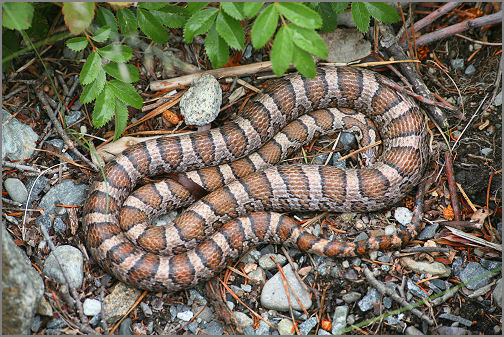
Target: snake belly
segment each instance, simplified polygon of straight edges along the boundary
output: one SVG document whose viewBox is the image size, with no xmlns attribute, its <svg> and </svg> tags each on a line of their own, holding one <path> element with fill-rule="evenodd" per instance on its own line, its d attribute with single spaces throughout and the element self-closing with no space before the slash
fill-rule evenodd
<svg viewBox="0 0 504 337">
<path fill-rule="evenodd" d="M 324 210 L 333 212 L 374 211 L 391 205 L 399 200 L 419 182 L 428 161 L 427 130 L 423 114 L 412 100 L 391 88 L 394 82 L 372 71 L 348 67 L 318 68 L 316 76 L 310 79 L 298 74 L 292 74 L 271 83 L 268 88 L 247 103 L 240 116 L 218 128 L 203 132 L 175 137 L 163 137 L 138 144 L 127 149 L 105 167 L 105 180 L 98 180 L 93 184 L 84 208 L 87 247 L 94 258 L 105 270 L 124 282 L 143 289 L 166 291 L 174 291 L 194 286 L 200 281 L 211 277 L 249 245 L 267 241 L 298 245 L 301 249 L 327 256 L 348 256 L 365 253 L 370 249 L 396 247 L 407 241 L 415 231 L 407 229 L 395 236 L 385 236 L 380 239 L 373 238 L 356 244 L 327 241 L 313 236 L 298 226 L 295 221 L 275 212 Z M 124 202 L 140 179 L 162 173 L 183 172 L 234 162 L 248 155 L 250 166 L 256 166 L 251 154 L 270 140 L 288 124 L 308 112 L 333 107 L 361 112 L 373 121 L 380 133 L 383 148 L 381 154 L 370 166 L 359 169 L 345 169 L 329 166 L 305 165 L 287 165 L 273 166 L 238 179 L 207 195 L 187 208 L 170 226 L 150 228 L 127 226 L 135 240 L 130 240 L 119 223 L 120 213 L 128 215 L 128 209 L 120 211 Z M 227 182 L 225 175 L 217 169 L 203 175 L 205 184 L 219 186 L 215 179 Z M 294 139 L 301 136 L 287 132 L 286 137 Z M 285 150 L 279 145 L 280 154 Z"/>
</svg>

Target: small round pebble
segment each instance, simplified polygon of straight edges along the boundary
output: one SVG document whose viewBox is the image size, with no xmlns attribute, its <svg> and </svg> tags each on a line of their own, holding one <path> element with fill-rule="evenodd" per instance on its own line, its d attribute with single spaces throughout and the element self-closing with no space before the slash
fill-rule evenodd
<svg viewBox="0 0 504 337">
<path fill-rule="evenodd" d="M 394 214 L 394 218 L 401 224 L 405 226 L 412 222 L 411 221 L 413 214 L 408 208 L 403 207 L 399 207 L 395 210 Z"/>
<path fill-rule="evenodd" d="M 83 310 L 85 315 L 88 316 L 94 316 L 100 313 L 101 311 L 101 303 L 99 300 L 87 298 L 84 302 L 83 305 Z"/>
<path fill-rule="evenodd" d="M 54 220 L 53 227 L 54 225 L 54 231 L 57 233 L 64 233 L 66 230 L 66 226 L 65 222 L 59 217 L 56 217 Z"/>
<path fill-rule="evenodd" d="M 121 335 L 131 335 L 132 333 L 131 327 L 132 323 L 132 319 L 128 317 L 125 319 L 124 319 L 120 325 L 118 334 Z"/>
<path fill-rule="evenodd" d="M 277 328 L 280 335 L 293 335 L 294 333 L 293 324 L 291 320 L 289 319 L 283 318 L 278 324 Z"/>
<path fill-rule="evenodd" d="M 175 316 L 180 319 L 187 322 L 187 321 L 191 320 L 194 315 L 194 313 L 193 312 L 189 310 L 189 311 L 180 312 Z"/>
<path fill-rule="evenodd" d="M 77 288 L 81 287 L 83 279 L 83 257 L 80 250 L 70 245 L 57 246 L 53 252 L 51 252 L 45 261 L 43 270 L 45 274 L 59 282 L 61 284 L 65 284 L 66 282 L 65 278 L 56 259 L 55 254 L 57 255 L 62 266 L 65 271 L 70 283 L 70 287 Z"/>
<path fill-rule="evenodd" d="M 237 320 L 238 325 L 243 328 L 249 327 L 253 325 L 254 321 L 252 321 L 254 320 L 244 313 L 240 312 L 234 312 L 234 314 Z"/>
<path fill-rule="evenodd" d="M 27 189 L 23 183 L 19 179 L 15 178 L 7 178 L 4 182 L 4 187 L 7 192 L 12 200 L 21 203 L 25 203 L 27 199 L 28 195 L 28 193 Z"/>
<path fill-rule="evenodd" d="M 280 264 L 282 266 L 286 263 L 286 259 L 283 255 L 277 254 L 266 254 L 261 257 L 258 262 L 259 262 L 260 267 L 264 269 L 265 270 L 269 270 L 274 269 L 277 267 L 276 263 Z"/>
</svg>

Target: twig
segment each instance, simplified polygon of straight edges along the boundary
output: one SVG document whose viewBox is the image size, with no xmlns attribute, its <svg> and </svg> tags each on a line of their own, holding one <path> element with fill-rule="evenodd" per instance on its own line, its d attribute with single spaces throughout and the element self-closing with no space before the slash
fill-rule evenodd
<svg viewBox="0 0 504 337">
<path fill-rule="evenodd" d="M 451 152 L 453 152 L 462 136 L 465 132 L 468 127 L 476 116 L 486 100 L 486 97 L 487 99 L 489 93 L 487 92 L 485 96 L 481 101 L 480 104 L 471 118 L 462 131 L 457 139 L 453 145 L 451 149 Z"/>
<path fill-rule="evenodd" d="M 410 248 L 406 248 L 401 250 L 401 253 L 424 252 L 423 253 L 437 252 L 446 253 L 450 252 L 450 248 L 442 247 L 412 247 Z"/>
<path fill-rule="evenodd" d="M 469 234 L 449 226 L 445 227 L 450 230 L 453 234 L 465 239 L 479 244 L 483 246 L 489 247 L 499 251 L 502 252 L 502 247 L 499 245 Z"/>
<path fill-rule="evenodd" d="M 404 307 L 410 307 L 413 305 L 401 297 L 396 294 L 394 290 L 386 287 L 379 281 L 374 277 L 372 273 L 368 268 L 369 267 L 364 267 L 363 271 L 369 283 L 381 293 L 381 294 L 385 295 L 385 294 L 389 296 L 397 302 Z M 413 314 L 421 319 L 430 325 L 434 325 L 434 323 L 429 317 L 419 310 L 415 308 L 411 308 L 410 310 Z"/>
<path fill-rule="evenodd" d="M 459 190 L 469 205 L 473 211 L 473 212 L 477 212 L 477 210 L 475 206 L 465 192 L 462 187 L 459 183 L 456 183 L 457 186 Z"/>
<path fill-rule="evenodd" d="M 383 141 L 379 140 L 375 142 L 374 142 L 356 150 L 338 159 L 339 163 L 340 162 L 354 155 L 364 151 L 375 146 L 377 146 L 381 144 L 382 142 Z"/>
<path fill-rule="evenodd" d="M 446 173 L 450 195 L 451 203 L 453 210 L 454 215 L 454 219 L 457 221 L 461 220 L 459 204 L 455 179 L 454 177 L 453 166 L 452 155 L 448 152 L 445 153 L 446 167 Z"/>
<path fill-rule="evenodd" d="M 3 100 L 6 101 L 12 97 L 13 96 L 22 91 L 26 89 L 27 87 L 26 85 L 22 85 L 17 88 L 13 90 L 3 97 Z"/>
<path fill-rule="evenodd" d="M 5 203 L 13 206 L 19 207 L 23 206 L 23 204 L 6 198 L 2 196 L 1 200 Z"/>
<path fill-rule="evenodd" d="M 476 40 L 470 38 L 460 34 L 455 34 L 455 36 L 462 38 L 474 43 L 482 45 L 491 46 L 502 46 L 502 43 L 493 43 Z"/>
<path fill-rule="evenodd" d="M 29 171 L 33 172 L 40 173 L 40 170 L 26 165 L 16 163 L 5 161 L 3 161 L 2 165 L 4 166 L 13 168 L 18 169 L 24 171 Z"/>
</svg>

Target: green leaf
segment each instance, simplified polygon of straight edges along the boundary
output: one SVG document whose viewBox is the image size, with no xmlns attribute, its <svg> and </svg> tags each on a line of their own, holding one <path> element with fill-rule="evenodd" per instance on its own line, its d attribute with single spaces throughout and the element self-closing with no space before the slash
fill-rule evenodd
<svg viewBox="0 0 504 337">
<path fill-rule="evenodd" d="M 143 104 L 143 100 L 141 96 L 137 92 L 134 87 L 130 83 L 126 83 L 118 80 L 113 80 L 108 82 L 108 86 L 110 89 L 119 100 L 138 109 L 141 109 Z"/>
<path fill-rule="evenodd" d="M 94 10 L 95 4 L 90 2 L 64 2 L 62 12 L 63 10 L 64 20 L 71 33 L 77 35 L 82 33 L 91 23 L 94 16 Z"/>
<path fill-rule="evenodd" d="M 253 27 L 251 31 L 251 40 L 254 48 L 258 49 L 264 46 L 273 35 L 277 27 L 279 15 L 274 5 L 268 5 L 259 15 L 256 19 L 254 23 Z"/>
<path fill-rule="evenodd" d="M 228 61 L 229 57 L 229 50 L 228 45 L 218 34 L 214 24 L 210 29 L 206 37 L 204 46 L 206 53 L 210 60 L 212 64 L 213 68 L 218 68 L 224 65 Z"/>
<path fill-rule="evenodd" d="M 317 10 L 319 14 L 322 18 L 323 22 L 321 29 L 322 32 L 332 32 L 337 26 L 337 19 L 338 15 L 336 14 L 332 8 L 330 3 L 325 2 L 321 2 L 318 7 Z"/>
<path fill-rule="evenodd" d="M 97 21 L 100 25 L 101 26 L 106 26 L 110 27 L 111 31 L 112 32 L 116 33 L 118 31 L 118 27 L 117 23 L 116 18 L 112 11 L 102 6 L 98 6 L 98 8 L 96 17 Z"/>
<path fill-rule="evenodd" d="M 387 23 L 394 23 L 399 21 L 399 16 L 396 9 L 391 5 L 387 3 L 381 2 L 363 2 L 368 11 L 373 17 L 382 22 Z"/>
<path fill-rule="evenodd" d="M 80 97 L 80 101 L 84 104 L 89 103 L 96 99 L 103 89 L 105 85 L 106 79 L 106 75 L 104 70 L 101 67 L 95 80 L 91 83 L 85 86 L 82 92 Z"/>
<path fill-rule="evenodd" d="M 191 15 L 202 9 L 210 3 L 211 2 L 188 2 L 187 7 L 188 13 Z"/>
<path fill-rule="evenodd" d="M 138 5 L 139 8 L 141 8 L 149 10 L 158 10 L 167 6 L 169 4 L 166 2 L 139 2 Z"/>
<path fill-rule="evenodd" d="M 115 96 L 107 82 L 102 92 L 98 96 L 95 103 L 94 108 L 92 115 L 92 122 L 95 127 L 99 128 L 106 124 L 113 117 L 115 109 Z"/>
<path fill-rule="evenodd" d="M 34 9 L 33 4 L 25 2 L 6 2 L 2 4 L 2 26 L 11 29 L 21 30 L 28 29 L 31 25 L 33 17 Z"/>
<path fill-rule="evenodd" d="M 245 36 L 241 24 L 236 20 L 231 17 L 225 13 L 221 11 L 218 15 L 216 21 L 216 29 L 219 34 L 226 42 L 229 46 L 233 48 L 238 50 L 243 49 L 245 40 Z"/>
<path fill-rule="evenodd" d="M 243 2 L 221 2 L 222 9 L 230 16 L 238 20 L 242 20 L 244 19 L 243 8 Z"/>
<path fill-rule="evenodd" d="M 115 124 L 114 141 L 118 139 L 123 133 L 127 125 L 128 119 L 129 116 L 127 107 L 124 103 L 117 99 L 115 101 Z"/>
<path fill-rule="evenodd" d="M 191 43 L 195 35 L 202 34 L 206 33 L 209 29 L 213 23 L 216 16 L 219 11 L 217 8 L 208 8 L 200 11 L 191 16 L 185 25 L 184 30 L 184 38 L 187 43 Z"/>
<path fill-rule="evenodd" d="M 97 42 L 103 42 L 106 40 L 107 40 L 111 33 L 111 28 L 108 26 L 103 26 L 99 28 L 92 37 L 93 40 Z"/>
<path fill-rule="evenodd" d="M 327 57 L 328 53 L 328 49 L 325 43 L 317 32 L 312 29 L 303 28 L 295 25 L 290 24 L 288 25 L 293 31 L 293 40 L 296 45 L 302 49 L 319 57 L 323 58 Z"/>
<path fill-rule="evenodd" d="M 264 2 L 244 2 L 243 5 L 243 11 L 246 17 L 251 18 L 255 16 L 259 11 L 264 4 Z"/>
<path fill-rule="evenodd" d="M 127 62 L 131 59 L 132 55 L 132 48 L 126 45 L 122 45 L 115 43 L 104 47 L 97 50 L 100 55 L 105 58 L 112 61 L 117 62 Z"/>
<path fill-rule="evenodd" d="M 318 13 L 301 3 L 291 2 L 278 2 L 277 7 L 281 14 L 285 16 L 289 20 L 293 23 L 297 25 L 305 28 L 309 28 L 316 29 L 322 27 L 322 20 Z"/>
<path fill-rule="evenodd" d="M 50 23 L 47 18 L 52 18 L 56 15 L 56 11 L 49 11 L 44 5 L 48 4 L 34 3 L 34 13 L 37 13 L 33 17 L 30 28 L 26 30 L 27 35 L 34 40 L 37 39 L 44 39 L 47 35 L 49 31 L 52 22 Z"/>
<path fill-rule="evenodd" d="M 138 24 L 141 30 L 152 40 L 157 43 L 162 44 L 166 43 L 168 41 L 169 35 L 167 30 L 155 16 L 150 12 L 144 9 L 138 8 L 137 11 Z"/>
<path fill-rule="evenodd" d="M 312 78 L 316 75 L 316 69 L 315 64 L 313 58 L 309 53 L 302 49 L 294 45 L 293 62 L 294 65 L 300 73 L 307 77 Z"/>
<path fill-rule="evenodd" d="M 135 15 L 130 9 L 126 8 L 122 8 L 117 11 L 117 14 L 118 24 L 123 35 L 127 36 L 128 35 L 133 34 L 137 32 L 137 25 L 138 27 L 137 19 Z"/>
<path fill-rule="evenodd" d="M 79 51 L 84 49 L 88 44 L 88 41 L 86 37 L 75 37 L 66 41 L 66 44 L 68 48 L 75 51 Z"/>
<path fill-rule="evenodd" d="M 19 37 L 15 31 L 10 29 L 2 28 L 2 56 L 3 60 L 2 65 L 2 69 L 5 73 L 12 63 L 12 60 L 4 61 L 6 56 L 11 55 L 19 49 L 20 41 Z"/>
<path fill-rule="evenodd" d="M 179 6 L 169 5 L 159 10 L 152 10 L 151 13 L 164 25 L 171 28 L 182 28 L 186 22 L 188 18 L 188 14 L 187 9 Z"/>
<path fill-rule="evenodd" d="M 130 64 L 110 62 L 103 67 L 107 74 L 117 79 L 127 83 L 137 82 L 139 79 L 139 71 L 135 66 Z"/>
<path fill-rule="evenodd" d="M 292 40 L 292 32 L 288 26 L 282 26 L 278 31 L 273 42 L 270 57 L 272 63 L 272 67 L 274 72 L 277 76 L 281 76 L 288 68 L 293 57 L 294 44 Z"/>
<path fill-rule="evenodd" d="M 82 85 L 86 85 L 94 81 L 98 74 L 101 68 L 101 59 L 97 52 L 93 51 L 87 59 L 80 73 L 79 80 Z"/>
<path fill-rule="evenodd" d="M 348 6 L 348 2 L 332 2 L 330 3 L 332 8 L 336 14 L 340 14 L 344 12 Z"/>
<path fill-rule="evenodd" d="M 370 15 L 364 3 L 357 2 L 353 2 L 351 8 L 352 17 L 357 27 L 363 34 L 366 33 L 369 27 L 370 21 Z"/>
</svg>

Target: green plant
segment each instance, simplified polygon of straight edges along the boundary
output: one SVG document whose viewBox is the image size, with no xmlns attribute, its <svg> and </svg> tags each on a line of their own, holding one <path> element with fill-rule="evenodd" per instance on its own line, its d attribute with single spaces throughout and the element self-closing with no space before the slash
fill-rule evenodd
<svg viewBox="0 0 504 337">
<path fill-rule="evenodd" d="M 255 49 L 263 48 L 273 38 L 270 56 L 274 73 L 279 76 L 285 72 L 291 63 L 304 75 L 312 78 L 315 74 L 315 65 L 312 54 L 322 58 L 327 57 L 327 47 L 317 31 L 330 32 L 337 27 L 337 16 L 349 6 L 349 2 L 332 3 L 320 2 L 297 3 L 291 2 L 221 2 L 216 6 L 207 2 L 192 2 L 175 5 L 163 2 L 140 2 L 132 9 L 134 2 L 110 3 L 112 10 L 104 4 L 66 2 L 61 5 L 65 23 L 72 34 L 78 35 L 66 41 L 66 46 L 75 51 L 81 51 L 90 46 L 92 49 L 80 73 L 80 82 L 84 88 L 80 98 L 82 103 L 95 102 L 92 118 L 95 127 L 102 127 L 115 116 L 115 140 L 125 131 L 128 117 L 127 105 L 141 109 L 142 99 L 131 83 L 139 80 L 139 70 L 129 63 L 133 54 L 132 48 L 120 42 L 119 38 L 138 35 L 138 28 L 148 38 L 159 45 L 167 43 L 170 35 L 169 28 L 182 28 L 185 41 L 190 44 L 196 35 L 206 34 L 204 45 L 206 53 L 214 68 L 223 66 L 229 59 L 229 49 L 244 50 L 247 33 L 250 28 L 250 40 Z M 35 24 L 40 28 L 45 24 L 39 17 L 39 11 L 33 12 L 38 3 L 2 3 L 4 35 L 4 53 L 14 53 L 19 47 L 19 42 L 12 30 L 22 31 L 30 28 L 33 33 Z M 351 5 L 352 16 L 359 30 L 363 32 L 368 30 L 371 16 L 388 24 L 399 20 L 398 14 L 392 6 L 383 2 L 363 3 L 354 1 Z M 2 66 L 9 66 L 6 61 Z"/>
</svg>

